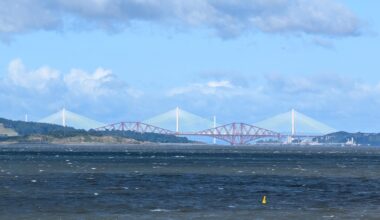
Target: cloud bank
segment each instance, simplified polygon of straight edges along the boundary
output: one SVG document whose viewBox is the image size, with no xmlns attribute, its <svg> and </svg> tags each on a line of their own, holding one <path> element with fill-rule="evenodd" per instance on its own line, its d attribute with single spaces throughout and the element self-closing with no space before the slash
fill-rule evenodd
<svg viewBox="0 0 380 220">
<path fill-rule="evenodd" d="M 216 78 L 213 80 L 203 80 L 197 83 L 190 83 L 186 85 L 169 89 L 166 94 L 168 97 L 183 96 L 187 96 L 194 99 L 198 99 L 200 97 L 239 99 L 241 98 L 261 102 L 259 99 L 265 99 L 271 102 L 280 103 L 289 103 L 298 106 L 310 104 L 310 107 L 317 108 L 325 107 L 324 104 L 329 105 L 335 103 L 330 107 L 336 107 L 340 103 L 370 100 L 374 103 L 380 104 L 380 82 L 371 83 L 363 82 L 348 77 L 344 77 L 337 75 L 329 74 L 323 74 L 307 76 L 292 75 L 268 74 L 256 79 L 251 79 L 247 78 L 246 81 L 241 82 L 233 80 L 235 76 L 231 75 L 231 80 L 223 74 L 223 78 Z M 336 102 L 338 100 L 342 101 Z"/>
<path fill-rule="evenodd" d="M 50 1 L 30 0 L 1 0 L 0 5 L 0 33 L 7 35 L 16 34 L 39 30 L 56 30 L 69 29 L 74 27 L 102 29 L 110 31 L 122 30 L 137 22 L 147 22 L 168 27 L 191 29 L 197 28 L 208 29 L 214 32 L 221 37 L 235 37 L 247 33 L 261 32 L 270 33 L 292 33 L 297 34 L 302 33 L 306 34 L 339 37 L 360 35 L 361 23 L 355 14 L 343 4 L 335 0 L 193 0 L 189 1 L 167 0 L 57 0 Z"/>
<path fill-rule="evenodd" d="M 43 66 L 30 71 L 19 58 L 10 62 L 7 73 L 0 81 L 0 103 L 7 103 L 6 107 L 0 109 L 1 115 L 13 114 L 17 112 L 21 115 L 21 112 L 25 113 L 29 112 L 40 117 L 47 116 L 38 114 L 50 114 L 65 106 L 73 110 L 84 110 L 91 114 L 108 114 L 115 108 L 121 108 L 143 95 L 142 91 L 136 89 L 130 86 L 125 82 L 118 79 L 116 75 L 110 70 L 99 67 L 93 73 L 78 69 L 72 69 L 67 73 L 62 73 L 57 70 L 47 66 Z"/>
<path fill-rule="evenodd" d="M 237 74 L 231 74 L 230 80 L 224 73 L 221 78 L 207 79 L 201 79 L 197 82 L 169 89 L 166 95 L 170 98 L 175 100 L 182 101 L 183 105 L 201 110 L 206 109 L 211 113 L 216 112 L 218 116 L 227 122 L 239 120 L 254 122 L 273 116 L 276 114 L 288 111 L 293 108 L 327 123 L 333 127 L 344 130 L 359 131 L 377 131 L 380 127 L 374 122 L 380 120 L 379 116 L 375 114 L 380 106 L 380 82 L 363 82 L 349 77 L 332 74 L 320 74 L 308 76 L 271 74 L 259 76 L 253 79 L 247 77 L 246 80 L 239 81 L 235 80 Z M 215 83 L 220 86 L 215 87 L 209 86 Z"/>
</svg>

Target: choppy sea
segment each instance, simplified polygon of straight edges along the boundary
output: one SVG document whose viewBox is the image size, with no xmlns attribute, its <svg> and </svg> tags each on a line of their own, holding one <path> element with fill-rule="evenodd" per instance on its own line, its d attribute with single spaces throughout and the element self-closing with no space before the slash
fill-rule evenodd
<svg viewBox="0 0 380 220">
<path fill-rule="evenodd" d="M 1 145 L 0 150 L 0 219 L 380 219 L 380 148 L 359 147 L 263 146 L 243 146 L 239 147 L 221 146 L 150 145 L 140 146 L 98 145 L 76 146 L 40 145 Z M 266 195 L 267 203 L 262 205 L 262 197 Z"/>
</svg>

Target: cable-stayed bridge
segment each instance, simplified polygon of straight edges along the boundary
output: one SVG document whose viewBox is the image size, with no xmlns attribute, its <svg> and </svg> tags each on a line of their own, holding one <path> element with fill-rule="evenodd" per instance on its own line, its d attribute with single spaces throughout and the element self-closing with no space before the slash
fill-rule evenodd
<svg viewBox="0 0 380 220">
<path fill-rule="evenodd" d="M 279 132 L 284 135 L 301 136 L 315 136 L 327 134 L 332 133 L 337 131 L 335 129 L 325 124 L 303 114 L 293 109 L 291 111 L 283 113 L 277 115 L 262 121 L 255 123 L 256 126 L 262 127 Z"/>
<path fill-rule="evenodd" d="M 143 121 L 144 123 L 153 125 L 159 127 L 178 132 L 181 131 L 197 131 L 218 126 L 216 122 L 216 118 L 210 119 L 204 118 L 195 114 L 189 112 L 184 110 L 178 107 L 174 109 L 159 115 L 153 117 Z"/>
<path fill-rule="evenodd" d="M 66 126 L 73 127 L 79 129 L 83 129 L 87 130 L 95 128 L 104 126 L 105 124 L 102 123 L 80 115 L 72 112 L 63 108 L 63 109 L 57 112 L 38 121 L 38 122 L 45 123 L 61 125 L 65 127 Z"/>
<path fill-rule="evenodd" d="M 174 109 L 141 122 L 121 122 L 105 125 L 101 123 L 68 111 L 64 109 L 40 121 L 46 123 L 59 124 L 86 129 L 107 130 L 134 131 L 143 133 L 148 132 L 171 135 L 198 137 L 209 137 L 213 138 L 214 142 L 218 139 L 230 143 L 231 145 L 244 144 L 259 140 L 279 140 L 285 137 L 306 137 L 317 136 L 327 134 L 336 130 L 320 122 L 294 110 L 280 114 L 265 120 L 253 124 L 241 123 L 235 122 L 223 125 L 217 124 L 215 116 L 210 119 L 204 118 L 195 114 L 188 112 L 177 107 Z"/>
</svg>

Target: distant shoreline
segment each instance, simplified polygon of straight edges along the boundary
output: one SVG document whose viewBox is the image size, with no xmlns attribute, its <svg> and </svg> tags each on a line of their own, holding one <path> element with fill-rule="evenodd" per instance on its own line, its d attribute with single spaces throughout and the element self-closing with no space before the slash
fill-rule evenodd
<svg viewBox="0 0 380 220">
<path fill-rule="evenodd" d="M 103 153 L 144 152 L 159 152 L 166 153 L 175 152 L 198 153 L 206 153 L 213 152 L 228 153 L 267 153 L 271 151 L 274 155 L 278 153 L 284 154 L 293 153 L 303 153 L 307 152 L 313 154 L 318 154 L 336 149 L 338 153 L 342 149 L 347 149 L 347 152 L 362 152 L 367 154 L 369 152 L 379 152 L 380 147 L 360 146 L 322 145 L 317 146 L 305 145 L 238 145 L 234 146 L 228 145 L 193 144 L 183 143 L 179 144 L 163 143 L 125 144 L 86 143 L 76 144 L 49 144 L 27 143 L 12 143 L 10 144 L 0 143 L 0 152 L 63 152 L 67 153 L 74 152 Z"/>
<path fill-rule="evenodd" d="M 69 137 L 55 137 L 47 135 L 29 135 L 31 136 L 20 137 L 22 136 L 8 137 L 3 137 L 3 139 L 0 139 L 0 145 L 19 144 L 24 144 L 28 145 L 32 144 L 34 145 L 38 144 L 43 145 L 41 144 L 50 145 L 84 145 L 82 146 L 91 145 L 113 145 L 117 144 L 122 145 L 139 145 L 150 144 L 148 145 L 160 144 L 160 142 L 156 142 L 144 140 L 138 140 L 130 138 L 118 136 L 104 135 L 95 136 L 93 135 L 80 135 Z M 194 142 L 189 143 L 180 143 L 183 144 L 197 144 Z M 176 142 L 167 142 L 170 144 L 176 144 Z"/>
</svg>

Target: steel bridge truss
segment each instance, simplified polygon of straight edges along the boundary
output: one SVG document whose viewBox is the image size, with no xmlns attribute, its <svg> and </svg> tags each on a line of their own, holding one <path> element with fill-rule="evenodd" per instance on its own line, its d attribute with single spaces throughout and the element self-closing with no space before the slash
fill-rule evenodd
<svg viewBox="0 0 380 220">
<path fill-rule="evenodd" d="M 97 128 L 94 130 L 101 131 L 133 131 L 141 133 L 153 133 L 169 135 L 173 135 L 176 133 L 175 132 L 165 129 L 155 126 L 140 122 L 118 122 L 120 123 L 116 123 Z"/>
<path fill-rule="evenodd" d="M 281 137 L 281 134 L 276 132 L 261 128 L 251 125 L 243 123 L 232 123 L 217 127 L 208 129 L 202 131 L 196 132 L 175 132 L 155 126 L 140 122 L 121 122 L 108 125 L 96 129 L 94 130 L 101 131 L 133 131 L 143 133 L 147 132 L 167 135 L 190 136 L 206 136 L 219 139 L 227 142 L 233 145 L 244 145 L 249 143 L 255 140 L 267 138 L 278 139 L 278 141 Z"/>
<path fill-rule="evenodd" d="M 233 145 L 243 145 L 247 144 L 252 141 L 260 139 L 268 138 L 281 139 L 281 134 L 276 132 L 261 128 L 251 125 L 244 123 L 231 123 L 229 124 L 223 125 L 215 128 L 207 129 L 196 133 L 193 135 L 214 137 L 221 140 L 225 141 Z"/>
</svg>

